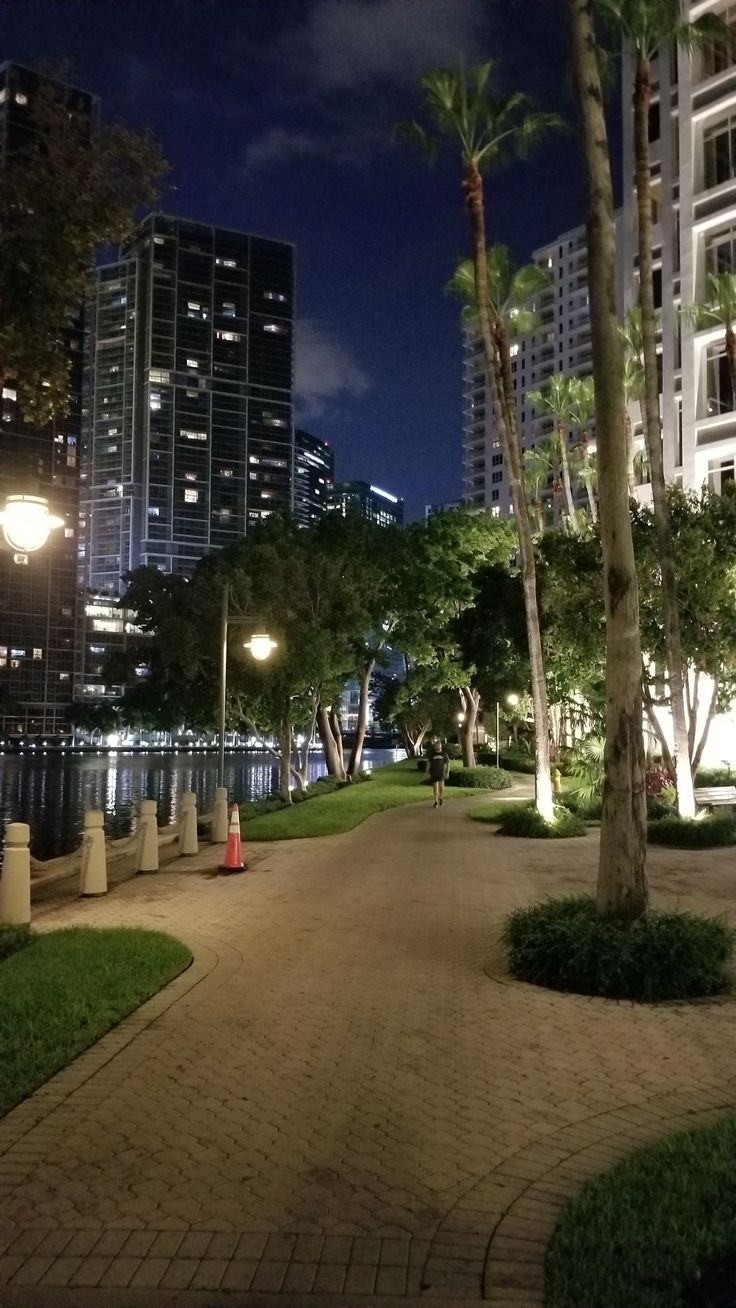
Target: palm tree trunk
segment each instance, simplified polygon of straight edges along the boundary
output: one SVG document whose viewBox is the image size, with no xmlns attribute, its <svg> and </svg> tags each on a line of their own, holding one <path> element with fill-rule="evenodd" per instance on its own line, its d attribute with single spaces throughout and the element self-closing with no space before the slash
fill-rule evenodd
<svg viewBox="0 0 736 1308">
<path fill-rule="evenodd" d="M 637 59 L 634 98 L 634 131 L 638 225 L 638 245 L 646 417 L 645 430 L 650 469 L 657 548 L 661 574 L 662 601 L 673 729 L 678 809 L 681 817 L 695 817 L 695 805 L 688 745 L 687 719 L 685 707 L 683 661 L 677 592 L 674 547 L 668 509 L 660 421 L 656 339 L 656 313 L 654 303 L 648 121 L 651 89 L 649 62 L 640 55 Z"/>
<path fill-rule="evenodd" d="M 634 460 L 633 428 L 629 411 L 627 406 L 625 412 L 625 432 L 626 452 L 627 472 L 629 491 L 630 496 L 634 498 L 636 491 L 636 482 Z"/>
<path fill-rule="evenodd" d="M 572 534 L 577 534 L 578 526 L 575 511 L 569 462 L 569 452 L 567 436 L 567 430 L 564 423 L 560 421 L 557 426 L 560 455 L 560 463 L 562 479 L 563 495 L 569 528 Z"/>
<path fill-rule="evenodd" d="M 554 805 L 549 753 L 549 718 L 536 582 L 534 548 L 523 485 L 521 447 L 519 439 L 507 336 L 502 323 L 492 325 L 488 300 L 485 227 L 482 177 L 476 166 L 471 163 L 466 172 L 464 187 L 471 226 L 476 295 L 480 331 L 487 375 L 493 396 L 518 535 L 525 608 L 534 714 L 536 807 L 546 821 L 554 819 Z"/>
<path fill-rule="evenodd" d="M 368 722 L 369 693 L 372 674 L 375 667 L 376 660 L 373 655 L 364 667 L 361 678 L 357 721 L 353 745 L 347 770 L 348 776 L 352 777 L 359 771 Z"/>
<path fill-rule="evenodd" d="M 630 921 L 642 915 L 647 907 L 645 766 L 642 723 L 641 649 L 639 627 L 638 589 L 629 508 L 624 429 L 624 391 L 622 347 L 617 328 L 615 285 L 615 243 L 610 165 L 591 0 L 568 0 L 573 78 L 581 122 L 587 202 L 588 274 L 595 392 L 606 627 L 606 683 L 607 703 L 602 816 L 597 896 L 599 914 Z"/>
</svg>

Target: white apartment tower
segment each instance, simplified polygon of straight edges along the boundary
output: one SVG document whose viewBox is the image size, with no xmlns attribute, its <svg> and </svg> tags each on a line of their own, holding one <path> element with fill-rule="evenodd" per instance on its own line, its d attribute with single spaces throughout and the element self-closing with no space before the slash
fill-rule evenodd
<svg viewBox="0 0 736 1308">
<path fill-rule="evenodd" d="M 582 225 L 562 235 L 534 252 L 531 259 L 548 273 L 549 285 L 538 298 L 536 329 L 512 342 L 512 367 L 520 429 L 524 448 L 529 448 L 553 429 L 550 418 L 535 416 L 525 399 L 528 391 L 540 389 L 546 378 L 557 372 L 582 376 L 591 372 L 591 351 L 587 273 L 587 249 L 585 229 Z M 465 332 L 464 359 L 463 500 L 470 507 L 487 508 L 495 515 L 511 512 L 509 487 L 493 407 L 486 379 L 481 342 L 475 331 Z"/>
<path fill-rule="evenodd" d="M 705 299 L 707 272 L 736 272 L 736 59 L 724 44 L 691 53 L 681 49 L 668 51 L 653 72 L 658 82 L 650 114 L 650 145 L 652 161 L 652 201 L 654 220 L 655 298 L 661 308 L 661 405 L 665 468 L 668 479 L 695 490 L 707 483 L 719 491 L 724 480 L 733 479 L 736 450 L 736 397 L 732 396 L 723 328 L 696 332 L 680 311 L 682 307 Z M 629 271 L 623 293 L 626 308 L 637 301 L 636 214 L 631 96 L 633 84 L 632 60 L 627 58 L 623 70 L 624 149 L 624 204 L 622 264 Z M 736 29 L 736 4 L 702 0 L 698 3 L 683 3 L 683 18 L 693 20 L 705 13 L 719 13 Z"/>
</svg>

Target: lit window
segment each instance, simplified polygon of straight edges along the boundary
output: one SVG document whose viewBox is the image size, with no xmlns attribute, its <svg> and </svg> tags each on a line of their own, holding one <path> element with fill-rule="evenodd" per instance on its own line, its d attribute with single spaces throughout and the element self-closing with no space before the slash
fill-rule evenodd
<svg viewBox="0 0 736 1308">
<path fill-rule="evenodd" d="M 2 398 L 12 401 L 17 401 L 17 393 L 16 389 L 9 387 L 2 387 Z"/>
<path fill-rule="evenodd" d="M 41 660 L 43 656 L 43 649 L 37 647 L 33 649 L 33 660 Z"/>
<path fill-rule="evenodd" d="M 22 92 L 18 91 L 15 94 L 15 101 L 18 105 L 22 106 L 26 106 L 28 103 L 28 95 Z"/>
<path fill-rule="evenodd" d="M 26 648 L 11 648 L 11 657 L 17 658 L 21 658 L 26 656 Z"/>
<path fill-rule="evenodd" d="M 509 353 L 510 357 L 514 357 L 518 356 L 519 352 L 519 343 L 512 343 L 509 348 Z"/>
<path fill-rule="evenodd" d="M 28 554 L 19 552 L 13 554 L 13 561 L 15 564 L 28 566 L 29 562 L 29 558 Z"/>
<path fill-rule="evenodd" d="M 170 373 L 168 370 L 154 369 L 149 369 L 149 380 L 153 383 L 170 383 Z"/>
<path fill-rule="evenodd" d="M 190 481 L 197 481 L 197 474 L 193 472 L 185 472 L 185 480 Z"/>
<path fill-rule="evenodd" d="M 216 335 L 219 340 L 238 342 L 242 339 L 241 338 L 240 334 L 235 332 L 217 330 Z"/>
<path fill-rule="evenodd" d="M 283 303 L 286 301 L 286 296 L 281 293 L 270 291 L 266 291 L 264 294 L 264 298 L 271 301 L 275 301 Z"/>
<path fill-rule="evenodd" d="M 202 430 L 184 429 L 180 429 L 180 435 L 189 440 L 203 442 L 207 440 L 207 432 Z"/>
<path fill-rule="evenodd" d="M 4 646 L 0 646 L 0 659 L 5 659 L 8 655 L 8 647 Z"/>
<path fill-rule="evenodd" d="M 159 245 L 164 245 L 164 237 L 158 235 L 154 235 L 154 244 Z"/>
<path fill-rule="evenodd" d="M 20 661 L 16 659 L 10 659 L 10 668 L 16 670 L 20 668 Z"/>
<path fill-rule="evenodd" d="M 228 468 L 226 469 L 221 469 L 220 474 L 224 477 L 228 478 L 232 478 L 233 474 L 233 470 Z"/>
<path fill-rule="evenodd" d="M 148 511 L 148 516 L 151 518 L 158 518 L 160 515 L 160 508 L 158 507 L 149 506 Z"/>
<path fill-rule="evenodd" d="M 236 315 L 236 306 L 234 302 L 223 302 L 222 309 L 223 316 L 232 317 L 233 319 Z"/>
<path fill-rule="evenodd" d="M 276 418 L 269 415 L 264 415 L 263 421 L 264 425 L 276 428 L 286 428 L 288 424 L 285 420 Z"/>
<path fill-rule="evenodd" d="M 199 496 L 198 490 L 186 488 L 184 492 L 184 498 L 185 502 L 192 503 L 198 502 Z"/>
<path fill-rule="evenodd" d="M 191 358 L 187 358 L 186 363 L 187 363 L 187 367 L 195 369 L 198 368 L 199 365 L 197 360 Z"/>
<path fill-rule="evenodd" d="M 70 681 L 70 674 L 67 672 L 61 672 L 57 675 L 59 675 L 59 681 Z"/>
<path fill-rule="evenodd" d="M 219 515 L 221 520 L 226 520 L 230 519 L 231 515 L 231 510 L 228 508 L 221 508 L 219 511 Z"/>
<path fill-rule="evenodd" d="M 285 334 L 286 328 L 282 325 L 274 323 L 266 323 L 263 327 L 263 331 L 273 334 Z"/>
<path fill-rule="evenodd" d="M 222 266 L 229 268 L 236 268 L 237 266 L 236 261 L 232 259 L 225 259 L 217 256 L 216 260 L 216 264 Z"/>
<path fill-rule="evenodd" d="M 103 453 L 110 454 L 115 454 L 118 450 L 118 445 L 115 443 L 105 446 Z"/>
<path fill-rule="evenodd" d="M 66 527 L 64 531 L 65 538 L 69 539 L 74 537 L 74 529 L 70 527 Z"/>
<path fill-rule="evenodd" d="M 201 306 L 198 302 L 188 301 L 188 308 L 194 310 L 200 310 Z"/>
</svg>

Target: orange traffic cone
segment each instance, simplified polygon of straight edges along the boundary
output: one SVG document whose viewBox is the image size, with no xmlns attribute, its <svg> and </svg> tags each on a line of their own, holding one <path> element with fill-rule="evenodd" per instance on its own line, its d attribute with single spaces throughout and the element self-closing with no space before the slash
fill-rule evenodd
<svg viewBox="0 0 736 1308">
<path fill-rule="evenodd" d="M 244 871 L 245 867 L 242 856 L 239 811 L 237 804 L 233 804 L 231 812 L 227 843 L 224 861 L 219 870 L 226 875 Z"/>
</svg>

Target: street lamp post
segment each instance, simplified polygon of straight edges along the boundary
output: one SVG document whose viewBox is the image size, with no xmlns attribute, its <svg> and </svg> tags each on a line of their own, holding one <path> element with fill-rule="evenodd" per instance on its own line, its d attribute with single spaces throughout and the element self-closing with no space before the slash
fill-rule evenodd
<svg viewBox="0 0 736 1308">
<path fill-rule="evenodd" d="M 224 787 L 226 702 L 227 680 L 228 625 L 248 623 L 255 627 L 260 623 L 261 619 L 245 615 L 229 616 L 229 584 L 223 584 L 221 611 L 219 712 L 219 739 L 218 786 Z M 268 634 L 256 632 L 244 646 L 249 649 L 252 657 L 258 661 L 265 661 L 276 647 L 276 642 L 272 640 Z"/>
<path fill-rule="evenodd" d="M 500 768 L 500 703 L 497 699 L 496 704 L 496 768 Z M 506 703 L 511 707 L 518 705 L 519 699 L 519 695 L 513 692 L 506 695 Z"/>
</svg>

